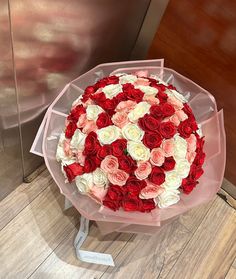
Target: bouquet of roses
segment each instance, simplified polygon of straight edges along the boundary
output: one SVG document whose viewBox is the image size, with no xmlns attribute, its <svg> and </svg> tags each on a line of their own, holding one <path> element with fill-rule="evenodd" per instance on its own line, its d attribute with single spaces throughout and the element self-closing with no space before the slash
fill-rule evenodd
<svg viewBox="0 0 236 279">
<path fill-rule="evenodd" d="M 62 191 L 82 215 L 97 222 L 103 232 L 109 232 L 113 230 L 153 232 L 164 222 L 168 221 L 196 205 L 210 200 L 220 187 L 223 176 L 225 160 L 225 139 L 222 118 L 222 112 L 218 113 L 214 98 L 200 87 L 172 70 L 164 68 L 160 61 L 126 62 L 125 68 L 117 69 L 120 63 L 105 64 L 97 67 L 68 85 L 49 108 L 40 130 L 36 143 L 44 148 L 42 152 L 49 170 Z M 95 80 L 94 73 L 101 76 Z M 159 67 L 151 65 L 159 63 Z"/>
</svg>

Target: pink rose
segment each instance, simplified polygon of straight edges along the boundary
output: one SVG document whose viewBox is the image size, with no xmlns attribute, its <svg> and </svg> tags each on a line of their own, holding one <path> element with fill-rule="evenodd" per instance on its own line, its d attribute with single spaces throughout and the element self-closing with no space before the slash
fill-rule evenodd
<svg viewBox="0 0 236 279">
<path fill-rule="evenodd" d="M 118 104 L 116 108 L 116 111 L 120 112 L 122 111 L 128 113 L 132 110 L 133 110 L 137 103 L 133 101 L 129 100 L 127 101 L 123 101 Z"/>
<path fill-rule="evenodd" d="M 76 157 L 77 161 L 80 165 L 84 165 L 85 160 L 85 156 L 83 155 L 83 151 L 82 150 L 78 150 L 76 154 Z"/>
<path fill-rule="evenodd" d="M 148 103 L 151 105 L 158 105 L 160 103 L 159 99 L 153 96 L 145 95 L 144 94 L 143 101 L 149 102 Z"/>
<path fill-rule="evenodd" d="M 148 86 L 150 83 L 148 79 L 142 78 L 138 78 L 134 83 L 134 85 Z"/>
<path fill-rule="evenodd" d="M 196 152 L 187 152 L 186 158 L 190 164 L 192 164 L 195 158 L 196 154 Z"/>
<path fill-rule="evenodd" d="M 115 125 L 120 128 L 124 127 L 128 122 L 128 117 L 126 112 L 123 111 L 115 113 L 112 117 L 112 119 L 111 119 L 114 124 Z"/>
<path fill-rule="evenodd" d="M 64 139 L 63 146 L 63 150 L 66 156 L 71 157 L 72 156 L 72 152 L 70 148 L 70 139 L 66 139 L 65 141 Z"/>
<path fill-rule="evenodd" d="M 101 165 L 101 169 L 106 172 L 108 173 L 112 173 L 117 172 L 119 165 L 118 160 L 115 156 L 109 155 L 107 156 L 102 160 Z"/>
<path fill-rule="evenodd" d="M 96 122 L 92 120 L 87 120 L 85 125 L 82 130 L 83 133 L 88 134 L 93 131 L 95 132 L 98 129 L 96 125 Z"/>
<path fill-rule="evenodd" d="M 97 187 L 95 184 L 89 191 L 88 195 L 92 198 L 97 202 L 101 204 L 102 204 L 102 202 L 107 193 L 108 189 L 109 188 L 104 189 L 103 187 Z"/>
<path fill-rule="evenodd" d="M 125 185 L 127 180 L 129 177 L 129 175 L 124 171 L 119 169 L 117 170 L 116 171 L 112 173 L 108 173 L 108 178 L 110 182 L 114 185 L 123 186 Z"/>
<path fill-rule="evenodd" d="M 192 134 L 187 138 L 186 137 L 187 145 L 187 150 L 190 152 L 194 152 L 196 149 L 196 136 Z"/>
<path fill-rule="evenodd" d="M 148 77 L 148 71 L 146 70 L 139 70 L 141 71 L 136 71 L 134 74 L 139 77 Z"/>
<path fill-rule="evenodd" d="M 175 116 L 176 114 L 178 118 L 180 121 L 183 121 L 187 119 L 188 118 L 187 114 L 184 114 L 186 113 L 182 110 L 178 110 L 175 112 Z"/>
<path fill-rule="evenodd" d="M 174 150 L 174 140 L 172 139 L 166 139 L 165 141 L 164 139 L 161 145 L 162 150 L 164 151 L 164 155 L 167 157 L 173 156 Z"/>
<path fill-rule="evenodd" d="M 163 150 L 164 149 L 159 148 L 155 148 L 153 149 L 152 150 L 150 156 L 150 160 L 152 164 L 156 166 L 160 166 L 164 163 L 165 159 L 165 154 Z"/>
<path fill-rule="evenodd" d="M 146 179 L 151 172 L 152 168 L 150 163 L 148 162 L 138 162 L 137 166 L 138 166 L 136 170 L 135 171 L 135 176 L 140 180 Z"/>
<path fill-rule="evenodd" d="M 182 102 L 177 99 L 176 97 L 172 96 L 168 96 L 167 102 L 171 104 L 173 106 L 174 106 L 175 109 L 178 110 L 183 108 L 183 106 Z"/>
<path fill-rule="evenodd" d="M 171 116 L 169 120 L 176 126 L 178 126 L 180 123 L 180 121 L 177 115 L 175 114 Z"/>
<path fill-rule="evenodd" d="M 155 198 L 159 195 L 164 192 L 164 188 L 159 186 L 157 186 L 149 182 L 146 182 L 149 184 L 144 188 L 142 189 L 139 195 L 140 198 L 143 199 L 148 199 Z"/>
<path fill-rule="evenodd" d="M 81 114 L 77 122 L 77 127 L 79 128 L 83 128 L 88 120 L 87 121 L 87 117 L 86 114 Z"/>
</svg>

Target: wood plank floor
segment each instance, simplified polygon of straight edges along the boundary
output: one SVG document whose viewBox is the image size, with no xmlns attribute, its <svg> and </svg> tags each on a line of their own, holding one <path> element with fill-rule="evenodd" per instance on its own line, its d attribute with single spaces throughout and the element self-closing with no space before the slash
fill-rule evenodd
<svg viewBox="0 0 236 279">
<path fill-rule="evenodd" d="M 95 223 L 91 224 L 89 235 L 82 247 L 86 250 L 111 253 L 117 266 L 113 267 L 83 263 L 76 259 L 73 247 L 73 241 L 79 226 L 79 215 L 73 207 L 63 213 L 64 198 L 59 192 L 46 169 L 31 184 L 23 184 L 3 200 L 0 204 L 0 279 L 42 278 L 69 279 L 97 279 L 101 278 L 142 279 L 162 278 L 191 279 L 199 278 L 219 279 L 223 278 L 230 279 L 236 279 L 236 211 L 218 197 L 211 202 L 194 209 L 181 216 L 172 223 L 167 225 L 156 235 L 151 236 L 119 233 L 113 233 L 107 236 L 101 236 Z"/>
</svg>

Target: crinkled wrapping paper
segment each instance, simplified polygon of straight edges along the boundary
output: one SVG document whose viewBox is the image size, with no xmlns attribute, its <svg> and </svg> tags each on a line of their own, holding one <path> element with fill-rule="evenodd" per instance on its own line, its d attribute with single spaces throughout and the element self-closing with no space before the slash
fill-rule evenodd
<svg viewBox="0 0 236 279">
<path fill-rule="evenodd" d="M 66 85 L 48 109 L 43 120 L 31 149 L 31 152 L 44 157 L 47 168 L 63 194 L 85 218 L 96 221 L 102 233 L 106 234 L 113 231 L 130 232 L 139 232 L 151 234 L 156 232 L 164 225 L 170 222 L 181 214 L 192 208 L 209 201 L 213 198 L 221 186 L 224 174 L 226 155 L 226 141 L 224 128 L 223 111 L 218 112 L 216 103 L 214 98 L 211 94 L 189 79 L 171 69 L 165 68 L 163 59 L 158 60 L 153 60 L 133 61 L 114 63 L 108 63 L 99 65 L 79 77 L 70 83 Z M 141 70 L 147 70 L 150 76 L 152 74 L 158 76 L 166 82 L 174 85 L 188 100 L 188 102 L 194 113 L 198 124 L 200 124 L 205 140 L 204 150 L 206 154 L 206 158 L 203 166 L 204 174 L 199 178 L 199 183 L 189 195 L 181 194 L 181 199 L 178 203 L 167 208 L 162 209 L 156 208 L 149 213 L 133 212 L 125 212 L 121 210 L 115 212 L 97 203 L 90 198 L 79 193 L 75 183 L 65 183 L 65 178 L 61 171 L 61 166 L 56 160 L 56 150 L 59 137 L 65 126 L 65 120 L 69 112 L 73 102 L 84 90 L 88 85 L 92 85 L 98 80 L 106 76 L 120 72 L 132 73 Z"/>
</svg>

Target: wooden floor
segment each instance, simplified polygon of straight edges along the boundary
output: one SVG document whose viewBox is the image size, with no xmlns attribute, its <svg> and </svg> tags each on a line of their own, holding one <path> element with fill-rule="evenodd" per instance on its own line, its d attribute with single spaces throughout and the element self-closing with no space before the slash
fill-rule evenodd
<svg viewBox="0 0 236 279">
<path fill-rule="evenodd" d="M 23 278 L 58 279 L 79 279 L 83 278 L 90 279 L 106 278 L 137 279 L 168 278 L 185 279 L 205 278 L 216 279 L 221 278 L 236 279 L 236 211 L 218 197 L 210 203 L 192 210 L 169 225 L 157 235 L 151 236 L 129 234 L 113 233 L 105 237 L 100 234 L 95 224 L 91 225 L 89 235 L 82 247 L 84 249 L 101 252 L 111 253 L 117 266 L 113 267 L 82 263 L 76 259 L 73 247 L 73 241 L 79 227 L 79 214 L 72 208 L 63 213 L 64 199 L 46 170 L 30 184 L 23 184 L 1 202 L 0 207 L 1 216 L 0 223 L 0 279 L 10 278 L 19 279 Z"/>
</svg>

